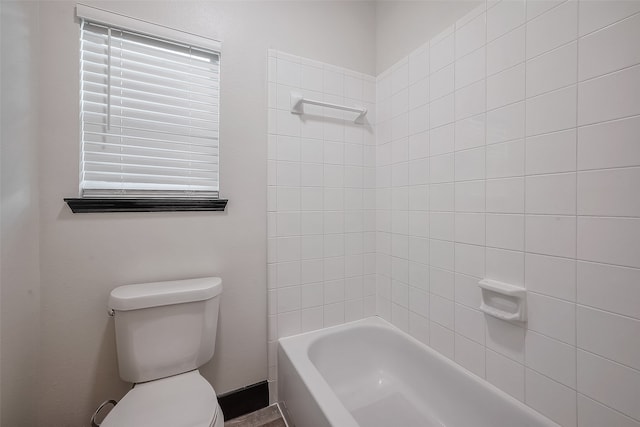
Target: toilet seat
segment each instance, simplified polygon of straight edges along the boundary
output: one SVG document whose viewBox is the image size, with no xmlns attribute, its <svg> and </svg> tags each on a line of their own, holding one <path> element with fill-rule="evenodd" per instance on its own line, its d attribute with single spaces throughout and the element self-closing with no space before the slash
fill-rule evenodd
<svg viewBox="0 0 640 427">
<path fill-rule="evenodd" d="M 186 373 L 170 377 L 138 384 L 126 394 L 107 416 L 101 425 L 103 427 L 216 427 L 223 425 L 223 416 L 218 404 L 214 389 L 201 375 L 198 371 L 194 370 Z"/>
</svg>

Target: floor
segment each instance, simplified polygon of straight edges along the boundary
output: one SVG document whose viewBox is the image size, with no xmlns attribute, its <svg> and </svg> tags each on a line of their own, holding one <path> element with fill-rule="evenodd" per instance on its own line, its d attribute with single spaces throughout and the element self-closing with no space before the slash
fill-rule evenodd
<svg viewBox="0 0 640 427">
<path fill-rule="evenodd" d="M 288 427 L 284 420 L 277 404 L 275 404 L 270 406 L 248 414 L 235 418 L 224 423 L 224 427 Z"/>
</svg>

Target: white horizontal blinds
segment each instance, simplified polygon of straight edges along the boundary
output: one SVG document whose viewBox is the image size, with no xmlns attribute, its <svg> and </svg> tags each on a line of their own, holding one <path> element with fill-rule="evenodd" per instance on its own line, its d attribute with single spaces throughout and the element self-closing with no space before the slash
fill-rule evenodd
<svg viewBox="0 0 640 427">
<path fill-rule="evenodd" d="M 83 20 L 81 35 L 81 61 L 82 165 L 81 188 L 84 196 L 96 195 L 214 197 L 218 196 L 219 140 L 219 53 L 170 42 Z"/>
</svg>

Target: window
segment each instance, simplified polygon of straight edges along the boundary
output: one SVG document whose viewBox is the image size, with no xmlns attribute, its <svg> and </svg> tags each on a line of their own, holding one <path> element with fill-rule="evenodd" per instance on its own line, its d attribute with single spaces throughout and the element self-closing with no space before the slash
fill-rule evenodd
<svg viewBox="0 0 640 427">
<path fill-rule="evenodd" d="M 139 198 L 150 199 L 168 199 L 217 199 L 219 195 L 219 117 L 220 50 L 218 42 L 82 5 L 77 6 L 78 15 L 81 19 L 80 72 L 81 151 L 80 190 L 82 199 L 109 198 L 112 204 L 114 198 L 131 199 Z"/>
</svg>

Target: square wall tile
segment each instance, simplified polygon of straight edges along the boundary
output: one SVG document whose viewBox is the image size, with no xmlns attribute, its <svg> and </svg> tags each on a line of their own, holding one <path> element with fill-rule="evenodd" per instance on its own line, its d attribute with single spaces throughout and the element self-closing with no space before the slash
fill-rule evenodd
<svg viewBox="0 0 640 427">
<path fill-rule="evenodd" d="M 524 402 L 525 374 L 525 369 L 523 365 L 512 360 L 502 355 L 491 350 L 486 350 L 486 379 L 495 386 L 519 400 Z"/>
<path fill-rule="evenodd" d="M 576 264 L 575 260 L 564 258 L 527 253 L 525 257 L 525 285 L 528 290 L 569 301 L 575 301 L 576 289 Z"/>
<path fill-rule="evenodd" d="M 454 300 L 454 273 L 451 271 L 433 267 L 429 267 L 429 278 L 430 292 L 434 294 L 450 300 Z"/>
<path fill-rule="evenodd" d="M 640 195 L 637 190 L 637 185 L 640 180 L 640 167 L 578 172 L 578 214 L 583 215 L 614 216 L 640 216 Z"/>
<path fill-rule="evenodd" d="M 409 60 L 408 73 L 409 84 L 413 84 L 429 75 L 429 51 L 428 47 L 424 47 L 418 49 L 409 55 Z"/>
<path fill-rule="evenodd" d="M 514 251 L 491 248 L 486 248 L 486 269 L 485 276 L 488 278 L 522 287 L 524 287 L 524 253 L 518 251 Z"/>
<path fill-rule="evenodd" d="M 604 3 L 596 0 L 584 1 L 580 4 L 579 13 L 579 35 L 583 36 L 611 24 L 633 15 L 640 10 L 640 6 L 636 1 L 616 0 Z"/>
<path fill-rule="evenodd" d="M 484 337 L 485 332 L 484 319 L 484 314 L 478 310 L 472 309 L 460 304 L 455 304 L 455 331 L 463 336 L 480 344 L 484 345 L 485 340 Z"/>
<path fill-rule="evenodd" d="M 580 80 L 584 80 L 622 69 L 640 63 L 640 52 L 632 46 L 640 40 L 640 15 L 634 15 L 599 31 L 587 35 L 580 40 L 580 61 L 578 69 Z M 612 46 L 617 47 L 612 50 Z"/>
<path fill-rule="evenodd" d="M 577 83 L 577 61 L 578 53 L 577 42 L 573 42 L 534 58 L 528 61 L 526 65 L 526 91 L 527 97 L 532 97 L 570 85 Z"/>
<path fill-rule="evenodd" d="M 526 130 L 527 136 L 535 135 L 568 129 L 576 126 L 576 86 L 571 86 L 561 89 L 532 98 L 527 99 L 526 114 Z"/>
<path fill-rule="evenodd" d="M 479 245 L 485 245 L 485 214 L 481 213 L 457 213 L 455 216 L 455 241 L 465 243 Z"/>
<path fill-rule="evenodd" d="M 565 174 L 559 174 L 527 176 L 525 192 L 526 196 L 525 205 L 525 210 L 527 213 L 540 214 L 575 215 L 576 211 L 576 173 L 567 173 Z"/>
<path fill-rule="evenodd" d="M 596 263 L 579 261 L 577 265 L 577 303 L 632 317 L 640 320 L 640 289 L 637 285 L 640 281 L 640 269 L 636 269 Z"/>
<path fill-rule="evenodd" d="M 568 130 L 526 138 L 526 160 L 525 171 L 527 175 L 536 174 L 553 173 L 574 171 L 576 168 L 576 140 L 577 138 L 575 129 Z"/>
<path fill-rule="evenodd" d="M 640 64 L 632 67 L 580 83 L 578 90 L 578 124 L 583 125 L 621 118 L 640 114 L 640 87 L 637 83 L 640 78 Z"/>
<path fill-rule="evenodd" d="M 566 344 L 529 330 L 526 335 L 526 366 L 572 389 L 576 388 L 576 348 Z"/>
<path fill-rule="evenodd" d="M 486 41 L 486 13 L 481 14 L 460 28 L 456 28 L 455 39 L 455 46 L 456 60 L 466 55 L 483 46 Z"/>
<path fill-rule="evenodd" d="M 640 218 L 611 218 L 589 217 L 578 217 L 578 245 L 578 258 L 582 260 L 614 264 L 631 267 L 640 268 L 640 260 L 637 255 L 640 251 Z"/>
<path fill-rule="evenodd" d="M 455 125 L 455 151 L 460 150 L 473 148 L 485 145 L 485 132 L 486 120 L 485 113 L 462 120 L 457 121 Z M 452 125 L 450 129 L 454 129 Z"/>
<path fill-rule="evenodd" d="M 486 182 L 486 211 L 494 213 L 524 213 L 524 177 L 515 177 L 517 178 L 495 179 L 488 179 Z"/>
<path fill-rule="evenodd" d="M 454 325 L 454 305 L 453 301 L 431 294 L 429 299 L 430 303 L 430 307 L 429 311 L 431 320 L 448 329 L 453 329 Z"/>
<path fill-rule="evenodd" d="M 489 145 L 486 149 L 487 178 L 504 178 L 524 175 L 525 153 L 525 147 L 524 140 L 520 139 L 513 141 Z"/>
<path fill-rule="evenodd" d="M 485 148 L 482 147 L 461 151 L 455 153 L 455 177 L 456 181 L 462 181 L 482 179 L 485 177 Z"/>
<path fill-rule="evenodd" d="M 598 401 L 626 415 L 640 420 L 640 408 L 637 404 L 637 391 L 640 386 L 640 373 L 637 371 L 588 352 L 578 350 L 577 356 L 578 376 L 578 392 Z"/>
<path fill-rule="evenodd" d="M 527 294 L 528 329 L 545 335 L 563 342 L 567 344 L 575 346 L 576 340 L 576 323 L 575 304 L 566 301 L 548 297 L 531 292 Z"/>
<path fill-rule="evenodd" d="M 524 251 L 524 215 L 514 214 L 486 214 L 486 244 L 491 247 L 505 249 L 520 251 Z"/>
<path fill-rule="evenodd" d="M 455 119 L 460 120 L 472 116 L 486 112 L 486 84 L 484 80 L 481 80 L 477 82 L 456 91 L 455 96 Z"/>
<path fill-rule="evenodd" d="M 432 102 L 454 91 L 454 64 L 450 64 L 431 75 L 430 80 L 430 101 Z"/>
<path fill-rule="evenodd" d="M 525 250 L 529 252 L 546 255 L 552 255 L 571 258 L 576 257 L 576 218 L 571 216 L 527 215 L 525 225 Z"/>
<path fill-rule="evenodd" d="M 510 105 L 494 110 L 487 112 L 486 140 L 487 144 L 502 142 L 523 138 L 525 135 L 525 102 L 521 102 Z"/>
<path fill-rule="evenodd" d="M 537 373 L 531 369 L 527 369 L 525 382 L 526 386 L 526 398 L 525 403 L 561 425 L 576 425 L 577 416 L 577 412 L 575 403 L 576 399 L 576 391 Z"/>
<path fill-rule="evenodd" d="M 525 97 L 525 68 L 524 64 L 520 64 L 493 75 L 487 78 L 487 91 L 486 108 L 489 110 L 501 107 L 515 102 L 522 101 Z"/>
<path fill-rule="evenodd" d="M 459 334 L 455 334 L 455 361 L 460 365 L 483 379 L 485 376 L 485 350 L 484 346 L 466 338 Z"/>
<path fill-rule="evenodd" d="M 508 1 L 499 1 L 496 5 L 487 11 L 487 40 L 492 40 L 505 34 L 523 24 L 526 19 L 526 4 L 524 0 Z"/>
<path fill-rule="evenodd" d="M 445 66 L 453 62 L 455 58 L 454 56 L 455 42 L 454 35 L 451 27 L 442 32 L 440 35 L 439 40 L 432 40 L 430 46 L 430 72 L 433 73 L 439 70 Z"/>
<path fill-rule="evenodd" d="M 487 52 L 487 76 L 492 75 L 525 61 L 525 27 L 522 26 L 492 41 L 489 42 L 486 48 Z M 508 0 L 502 3 L 516 3 Z"/>
<path fill-rule="evenodd" d="M 522 326 L 504 321 L 490 316 L 485 316 L 486 326 L 486 344 L 488 348 L 520 364 L 524 364 L 525 340 L 525 330 Z"/>
<path fill-rule="evenodd" d="M 640 426 L 640 423 L 624 415 L 581 394 L 578 394 L 578 425 L 581 427 L 598 427 L 603 426 L 636 427 Z"/>
<path fill-rule="evenodd" d="M 454 358 L 454 352 L 455 346 L 454 342 L 455 338 L 453 330 L 448 329 L 433 321 L 430 321 L 430 346 L 437 351 L 446 357 L 453 360 Z"/>
<path fill-rule="evenodd" d="M 482 180 L 476 180 L 470 181 L 457 182 L 455 185 L 455 210 L 458 212 L 484 212 L 485 208 L 485 182 Z"/>
<path fill-rule="evenodd" d="M 631 118 L 602 123 L 594 125 L 581 127 L 578 130 L 578 137 L 577 164 L 578 170 L 582 170 L 602 168 L 632 166 L 640 165 L 640 144 L 637 144 L 637 136 L 640 132 L 640 117 L 631 117 Z"/>
<path fill-rule="evenodd" d="M 587 307 L 577 306 L 577 344 L 580 348 L 640 371 L 640 346 L 637 345 L 640 340 L 640 320 L 630 318 Z"/>
<path fill-rule="evenodd" d="M 464 274 L 477 277 L 483 277 L 485 273 L 485 247 L 473 245 L 457 243 L 455 246 L 455 271 Z"/>
<path fill-rule="evenodd" d="M 571 0 L 551 9 L 527 23 L 527 59 L 532 58 L 576 39 L 577 37 L 578 19 L 577 15 L 578 5 L 577 1 Z"/>
<path fill-rule="evenodd" d="M 430 156 L 435 156 L 450 153 L 454 151 L 454 140 L 455 136 L 454 129 L 454 124 L 449 124 L 439 127 L 435 127 L 430 130 Z"/>
<path fill-rule="evenodd" d="M 455 62 L 455 88 L 459 89 L 484 78 L 486 74 L 486 51 L 484 47 L 482 47 Z"/>
</svg>

